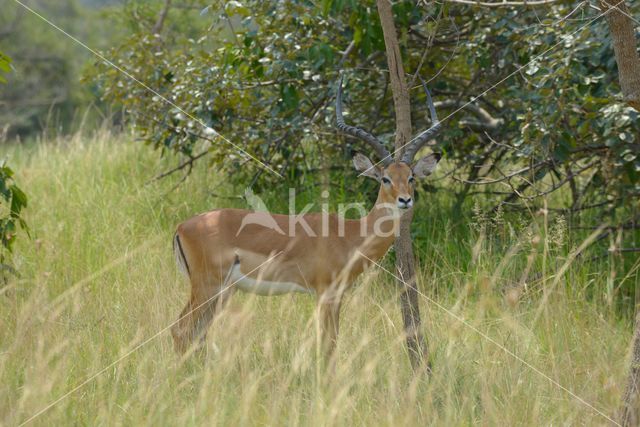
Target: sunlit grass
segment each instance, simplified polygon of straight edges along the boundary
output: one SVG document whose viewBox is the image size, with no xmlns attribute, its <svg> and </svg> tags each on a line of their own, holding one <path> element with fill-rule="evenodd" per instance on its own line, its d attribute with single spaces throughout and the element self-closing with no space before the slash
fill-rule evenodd
<svg viewBox="0 0 640 427">
<path fill-rule="evenodd" d="M 613 417 L 622 391 L 631 329 L 629 320 L 617 316 L 604 304 L 608 270 L 573 262 L 563 277 L 555 277 L 575 244 L 563 249 L 557 234 L 543 239 L 544 218 L 528 218 L 530 224 L 509 232 L 508 219 L 491 227 L 504 234 L 501 245 L 482 237 L 481 227 L 455 225 L 431 195 L 422 198 L 416 212 L 420 255 L 419 276 L 424 324 L 434 370 L 431 377 L 413 374 L 405 351 L 398 305 L 398 289 L 392 277 L 380 269 L 371 270 L 348 294 L 343 305 L 336 372 L 330 380 L 317 377 L 313 297 L 297 295 L 263 298 L 238 294 L 209 332 L 209 353 L 181 360 L 174 352 L 169 332 L 163 333 L 37 417 L 32 425 L 300 425 L 603 425 L 608 420 L 504 350 L 508 350 L 607 415 Z M 10 280 L 0 297 L 0 423 L 18 425 L 176 320 L 187 298 L 188 283 L 176 272 L 170 242 L 175 225 L 193 214 L 232 203 L 210 194 L 215 175 L 201 165 L 183 185 L 170 192 L 180 176 L 147 185 L 149 179 L 172 164 L 126 136 L 115 137 L 105 134 L 6 150 L 19 173 L 19 181 L 31 198 L 27 215 L 32 237 L 18 240 L 15 261 L 21 277 Z M 277 194 L 266 195 L 268 205 L 279 205 Z"/>
</svg>

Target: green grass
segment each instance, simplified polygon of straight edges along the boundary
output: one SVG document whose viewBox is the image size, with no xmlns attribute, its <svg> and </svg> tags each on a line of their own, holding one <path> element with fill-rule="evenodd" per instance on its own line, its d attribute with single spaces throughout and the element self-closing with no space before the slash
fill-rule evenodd
<svg viewBox="0 0 640 427">
<path fill-rule="evenodd" d="M 20 237 L 13 260 L 21 275 L 1 290 L 0 308 L 0 425 L 18 425 L 115 361 L 123 358 L 34 419 L 31 425 L 411 425 L 604 425 L 608 420 L 532 369 L 531 365 L 602 412 L 614 416 L 624 385 L 631 332 L 630 321 L 616 315 L 605 295 L 610 277 L 606 263 L 596 266 L 571 261 L 566 254 L 580 243 L 565 242 L 557 229 L 537 243 L 545 218 L 536 218 L 510 232 L 509 221 L 494 218 L 489 241 L 463 219 L 451 217 L 432 195 L 423 195 L 416 212 L 420 287 L 426 296 L 420 302 L 434 370 L 431 377 L 413 376 L 404 347 L 397 288 L 391 277 L 379 269 L 370 271 L 348 294 L 343 305 L 336 372 L 327 385 L 317 378 L 313 297 L 297 295 L 263 298 L 237 294 L 223 316 L 215 322 L 207 339 L 221 350 L 183 360 L 173 352 L 171 337 L 166 331 L 129 354 L 134 348 L 172 323 L 187 300 L 188 285 L 175 268 L 170 244 L 175 225 L 195 213 L 240 202 L 217 198 L 211 193 L 234 194 L 223 178 L 200 165 L 183 185 L 172 191 L 180 176 L 145 185 L 149 179 L 172 164 L 130 138 L 102 135 L 5 149 L 19 173 L 19 182 L 31 199 L 26 215 L 33 238 Z M 267 205 L 287 206 L 275 193 L 267 196 Z M 566 274 L 557 274 L 567 262 Z"/>
</svg>

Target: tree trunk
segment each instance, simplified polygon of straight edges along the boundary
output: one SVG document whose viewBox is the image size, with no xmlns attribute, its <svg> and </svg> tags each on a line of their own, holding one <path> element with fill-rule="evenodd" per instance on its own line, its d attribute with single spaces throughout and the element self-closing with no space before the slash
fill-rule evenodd
<svg viewBox="0 0 640 427">
<path fill-rule="evenodd" d="M 623 398 L 623 402 L 620 412 L 620 423 L 624 426 L 637 426 L 640 421 L 640 332 L 640 314 L 636 319 L 635 329 L 633 341 L 633 348 L 631 365 L 626 388 Z"/>
<path fill-rule="evenodd" d="M 624 99 L 633 108 L 640 111 L 640 58 L 637 52 L 637 44 L 635 34 L 634 22 L 629 16 L 629 11 L 624 0 L 601 0 L 600 3 L 603 11 L 612 8 L 606 15 L 612 39 L 613 46 L 618 69 L 620 84 Z"/>
<path fill-rule="evenodd" d="M 637 52 L 637 45 L 633 20 L 629 16 L 629 11 L 624 0 L 599 0 L 603 11 L 608 11 L 606 16 L 610 31 L 617 65 L 620 84 L 624 99 L 632 108 L 640 111 L 640 57 Z M 620 412 L 620 421 L 623 426 L 635 426 L 640 424 L 640 315 L 637 315 L 634 333 L 632 357 L 626 387 Z"/>
<path fill-rule="evenodd" d="M 420 331 L 421 323 L 415 277 L 414 258 L 410 230 L 413 213 L 412 209 L 403 215 L 400 225 L 400 233 L 395 243 L 396 259 L 396 267 L 400 277 L 405 282 L 400 284 L 403 288 L 401 296 L 401 307 L 405 330 L 408 350 L 411 363 L 414 368 L 419 368 L 426 359 L 427 349 Z M 396 130 L 395 146 L 398 151 L 394 154 L 397 162 L 402 156 L 402 147 L 411 140 L 412 131 L 410 101 L 405 75 L 390 2 L 389 0 L 377 0 L 377 6 L 383 31 L 395 110 Z"/>
</svg>

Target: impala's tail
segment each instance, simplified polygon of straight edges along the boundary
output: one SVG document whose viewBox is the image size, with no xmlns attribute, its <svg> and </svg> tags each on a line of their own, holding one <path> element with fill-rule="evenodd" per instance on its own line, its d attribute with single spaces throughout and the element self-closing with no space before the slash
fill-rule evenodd
<svg viewBox="0 0 640 427">
<path fill-rule="evenodd" d="M 188 277 L 190 276 L 190 271 L 180 240 L 178 233 L 174 234 L 173 244 L 174 254 L 178 268 L 181 272 Z"/>
</svg>

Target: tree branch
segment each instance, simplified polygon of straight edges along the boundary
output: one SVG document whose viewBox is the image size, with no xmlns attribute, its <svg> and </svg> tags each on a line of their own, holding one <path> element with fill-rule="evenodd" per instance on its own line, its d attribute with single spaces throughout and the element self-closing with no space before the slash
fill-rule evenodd
<svg viewBox="0 0 640 427">
<path fill-rule="evenodd" d="M 188 160 L 171 169 L 156 176 L 147 182 L 146 184 L 159 180 L 181 170 L 189 166 L 190 171 L 195 161 L 211 152 L 207 149 L 200 153 L 194 156 L 190 156 Z"/>
<path fill-rule="evenodd" d="M 167 16 L 170 8 L 171 8 L 171 4 L 172 0 L 165 0 L 165 3 L 159 15 L 157 20 L 152 29 L 152 34 L 160 34 L 164 25 Z"/>
<path fill-rule="evenodd" d="M 478 118 L 478 120 L 461 120 L 459 124 L 470 128 L 475 131 L 490 131 L 499 129 L 504 123 L 504 119 L 500 118 L 495 118 L 486 110 L 474 104 L 468 103 L 461 100 L 446 100 L 444 101 L 440 101 L 434 102 L 434 106 L 439 109 L 444 108 L 464 108 Z"/>
<path fill-rule="evenodd" d="M 461 179 L 456 177 L 451 177 L 456 181 L 466 184 L 475 185 L 485 185 L 494 184 L 506 181 L 512 178 L 527 172 L 538 169 L 539 167 L 544 165 L 550 163 L 550 160 L 544 160 L 533 165 L 515 171 L 508 174 L 503 174 L 503 177 L 495 179 L 479 181 Z"/>
</svg>

